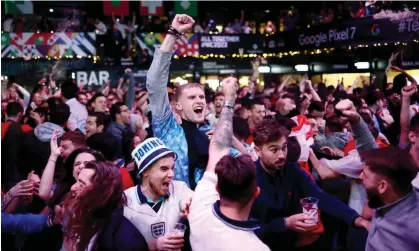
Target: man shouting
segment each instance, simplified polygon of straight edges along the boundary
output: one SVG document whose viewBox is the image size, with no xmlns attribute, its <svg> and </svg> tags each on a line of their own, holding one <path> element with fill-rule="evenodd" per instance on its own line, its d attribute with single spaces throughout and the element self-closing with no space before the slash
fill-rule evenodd
<svg viewBox="0 0 419 251">
<path fill-rule="evenodd" d="M 186 84 L 178 87 L 174 96 L 176 112 L 181 116 L 182 121 L 181 125 L 178 124 L 170 105 L 166 89 L 168 81 L 170 62 L 173 50 L 177 39 L 185 32 L 191 29 L 194 22 L 192 18 L 186 15 L 176 15 L 166 37 L 160 47 L 155 51 L 153 61 L 147 76 L 147 89 L 149 93 L 150 108 L 152 115 L 152 125 L 154 136 L 162 140 L 165 145 L 176 153 L 178 157 L 176 160 L 175 175 L 174 179 L 184 181 L 193 189 L 195 188 L 197 181 L 201 179 L 208 161 L 209 138 L 205 133 L 209 131 L 212 127 L 205 125 L 206 103 L 204 89 L 202 85 L 194 83 Z"/>
</svg>

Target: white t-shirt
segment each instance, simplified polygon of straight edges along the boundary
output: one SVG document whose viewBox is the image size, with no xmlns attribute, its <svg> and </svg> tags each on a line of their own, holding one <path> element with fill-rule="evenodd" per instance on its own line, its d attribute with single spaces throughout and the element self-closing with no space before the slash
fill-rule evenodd
<svg viewBox="0 0 419 251">
<path fill-rule="evenodd" d="M 367 196 L 365 188 L 362 182 L 359 178 L 359 176 L 362 172 L 363 164 L 361 160 L 357 151 L 353 150 L 354 151 L 350 151 L 348 155 L 340 159 L 336 160 L 321 159 L 320 162 L 323 166 L 327 167 L 338 173 L 346 176 L 350 178 L 350 182 L 351 186 L 350 188 L 349 207 L 356 211 L 358 214 L 362 214 L 363 208 L 367 200 Z"/>
<path fill-rule="evenodd" d="M 124 24 L 122 24 L 118 22 L 116 22 L 117 28 L 121 33 L 122 34 L 122 38 L 125 39 L 126 35 L 126 30 L 128 27 Z"/>
<path fill-rule="evenodd" d="M 216 190 L 217 177 L 215 173 L 211 172 L 205 172 L 203 177 L 196 187 L 188 217 L 191 230 L 191 234 L 190 238 L 192 250 L 207 251 L 268 251 L 269 249 L 252 231 L 258 228 L 250 221 L 240 222 L 230 220 L 221 214 L 216 203 L 220 198 Z"/>
<path fill-rule="evenodd" d="M 69 106 L 70 112 L 70 116 L 67 123 L 68 128 L 73 131 L 77 129 L 78 129 L 84 134 L 86 134 L 86 130 L 85 126 L 88 115 L 87 108 L 82 104 L 75 98 L 73 98 L 69 100 L 65 103 Z"/>
<path fill-rule="evenodd" d="M 242 27 L 243 31 L 243 33 L 248 34 L 250 34 L 252 30 L 251 27 L 247 26 L 243 26 L 245 27 Z"/>
<path fill-rule="evenodd" d="M 157 239 L 161 236 L 167 235 L 179 221 L 181 212 L 189 198 L 193 195 L 193 191 L 189 189 L 185 183 L 181 181 L 172 181 L 169 187 L 169 194 L 168 198 L 164 200 L 157 213 L 146 203 L 141 203 L 137 193 L 138 186 L 132 187 L 128 189 L 124 192 L 127 197 L 127 204 L 124 208 L 124 215 L 141 233 L 147 242 L 149 243 Z"/>
</svg>

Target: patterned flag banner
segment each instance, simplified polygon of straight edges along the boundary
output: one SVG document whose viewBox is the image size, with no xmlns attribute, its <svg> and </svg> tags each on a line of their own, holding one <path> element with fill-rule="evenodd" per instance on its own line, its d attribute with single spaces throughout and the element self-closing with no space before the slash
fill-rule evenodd
<svg viewBox="0 0 419 251">
<path fill-rule="evenodd" d="M 176 1 L 175 4 L 175 10 L 176 14 L 186 14 L 190 16 L 195 17 L 198 15 L 198 8 L 197 1 L 181 0 L 183 1 Z"/>
<path fill-rule="evenodd" d="M 199 56 L 199 38 L 198 34 L 188 33 L 176 40 L 174 55 L 181 56 Z M 153 55 L 156 47 L 161 45 L 166 35 L 167 34 L 161 33 L 141 33 L 136 36 L 136 40 L 141 49 L 146 49 L 150 53 L 148 54 Z"/>
<path fill-rule="evenodd" d="M 3 58 L 36 56 L 43 57 L 49 56 L 50 57 L 77 56 L 76 55 L 84 57 L 91 55 L 96 55 L 96 49 L 95 47 L 96 33 L 74 33 L 70 32 L 56 33 L 28 33 L 2 33 L 1 46 L 1 57 Z"/>
<path fill-rule="evenodd" d="M 32 2 L 27 0 L 25 1 L 20 1 L 8 0 L 4 2 L 5 13 L 8 14 L 33 14 L 33 4 Z"/>
<path fill-rule="evenodd" d="M 140 15 L 153 16 L 163 16 L 164 14 L 163 1 L 140 1 L 139 5 L 140 9 Z"/>
<path fill-rule="evenodd" d="M 127 1 L 117 1 L 113 0 L 111 1 L 103 1 L 103 6 L 104 14 L 108 16 L 110 16 L 113 14 L 116 16 L 128 16 L 129 14 L 129 2 Z"/>
</svg>

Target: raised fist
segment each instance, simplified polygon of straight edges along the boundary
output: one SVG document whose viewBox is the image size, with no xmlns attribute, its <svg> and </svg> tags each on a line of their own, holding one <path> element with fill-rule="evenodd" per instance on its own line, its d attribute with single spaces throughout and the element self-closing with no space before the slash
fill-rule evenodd
<svg viewBox="0 0 419 251">
<path fill-rule="evenodd" d="M 356 110 L 356 109 L 352 101 L 348 99 L 344 99 L 346 100 L 342 100 L 334 107 L 338 110 L 346 117 L 350 120 L 353 121 L 358 121 L 360 117 Z"/>
<path fill-rule="evenodd" d="M 228 99 L 235 99 L 236 97 L 238 87 L 237 84 L 237 79 L 233 77 L 228 77 L 222 81 L 223 92 L 227 100 Z"/>
<path fill-rule="evenodd" d="M 191 17 L 185 14 L 179 14 L 175 16 L 172 22 L 172 27 L 176 29 L 178 32 L 183 33 L 191 29 L 193 25 L 196 22 Z"/>
<path fill-rule="evenodd" d="M 402 97 L 405 98 L 410 97 L 415 94 L 417 90 L 417 86 L 415 85 L 409 85 L 411 86 L 407 86 L 403 87 L 402 92 Z"/>
</svg>

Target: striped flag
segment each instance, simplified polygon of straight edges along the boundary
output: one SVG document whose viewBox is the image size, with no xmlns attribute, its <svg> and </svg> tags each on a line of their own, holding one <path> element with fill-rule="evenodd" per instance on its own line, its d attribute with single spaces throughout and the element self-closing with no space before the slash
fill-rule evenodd
<svg viewBox="0 0 419 251">
<path fill-rule="evenodd" d="M 5 1 L 5 13 L 8 14 L 33 14 L 33 3 L 30 1 L 20 1 L 9 0 Z"/>
</svg>

